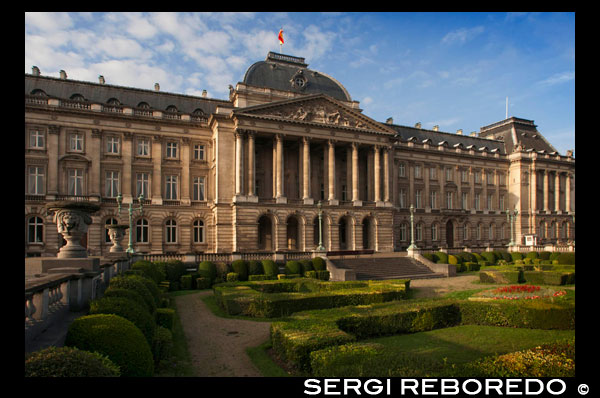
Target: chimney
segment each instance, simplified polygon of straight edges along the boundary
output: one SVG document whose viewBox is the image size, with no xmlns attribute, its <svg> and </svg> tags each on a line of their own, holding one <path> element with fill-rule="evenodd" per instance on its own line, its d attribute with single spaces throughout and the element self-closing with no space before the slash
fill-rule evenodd
<svg viewBox="0 0 600 398">
<path fill-rule="evenodd" d="M 470 133 L 470 136 L 475 137 L 477 137 L 477 133 L 478 132 L 474 131 Z"/>
<path fill-rule="evenodd" d="M 160 87 L 159 83 L 155 83 L 154 87 L 155 91 L 160 91 Z"/>
<path fill-rule="evenodd" d="M 433 131 L 438 131 L 439 129 L 439 125 L 435 125 L 434 127 L 433 125 Z"/>
<path fill-rule="evenodd" d="M 463 130 L 462 129 L 458 129 L 456 133 L 458 135 L 462 135 L 463 134 Z"/>
<path fill-rule="evenodd" d="M 37 66 L 33 66 L 32 69 L 32 74 L 35 76 L 40 76 L 40 70 Z"/>
<path fill-rule="evenodd" d="M 421 122 L 417 122 L 415 125 L 415 128 L 417 128 L 421 129 Z"/>
<path fill-rule="evenodd" d="M 64 70 L 60 70 L 60 79 L 64 79 L 63 80 L 67 79 L 67 75 L 65 71 Z"/>
<path fill-rule="evenodd" d="M 206 90 L 202 90 L 202 97 L 205 98 L 207 97 L 207 92 Z"/>
<path fill-rule="evenodd" d="M 386 120 L 386 124 L 393 124 L 393 119 L 394 118 L 390 117 Z"/>
<path fill-rule="evenodd" d="M 103 75 L 99 75 L 99 83 L 101 84 L 105 84 L 105 79 Z"/>
</svg>

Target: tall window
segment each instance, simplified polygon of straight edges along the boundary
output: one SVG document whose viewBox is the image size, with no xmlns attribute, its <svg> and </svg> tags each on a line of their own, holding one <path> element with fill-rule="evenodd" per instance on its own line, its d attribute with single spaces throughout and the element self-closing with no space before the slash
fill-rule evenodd
<svg viewBox="0 0 600 398">
<path fill-rule="evenodd" d="M 421 167 L 419 165 L 415 165 L 414 168 L 414 177 L 417 178 L 421 178 Z"/>
<path fill-rule="evenodd" d="M 504 194 L 501 194 L 499 197 L 499 210 L 504 210 L 505 208 L 505 198 Z"/>
<path fill-rule="evenodd" d="M 436 208 L 437 200 L 437 192 L 435 191 L 431 191 L 430 194 L 430 206 L 433 210 L 434 209 Z"/>
<path fill-rule="evenodd" d="M 482 236 L 482 224 L 478 224 L 476 230 L 476 238 L 477 240 L 481 240 Z"/>
<path fill-rule="evenodd" d="M 400 235 L 399 237 L 400 241 L 407 241 L 407 224 L 401 224 L 399 229 Z"/>
<path fill-rule="evenodd" d="M 398 176 L 401 177 L 405 177 L 405 164 L 403 163 L 399 163 L 398 168 Z"/>
<path fill-rule="evenodd" d="M 39 166 L 28 166 L 28 184 L 27 193 L 33 195 L 43 195 L 45 191 L 44 176 L 44 168 Z"/>
<path fill-rule="evenodd" d="M 433 241 L 437 241 L 438 239 L 438 225 L 434 223 L 431 227 L 432 239 Z"/>
<path fill-rule="evenodd" d="M 148 243 L 148 220 L 143 218 L 136 220 L 136 242 L 141 243 Z"/>
<path fill-rule="evenodd" d="M 489 210 L 493 210 L 493 194 L 488 194 L 487 201 L 487 209 Z"/>
<path fill-rule="evenodd" d="M 438 178 L 436 176 L 437 168 L 435 167 L 430 167 L 429 170 L 429 175 L 430 179 L 434 179 Z"/>
<path fill-rule="evenodd" d="M 168 219 L 165 224 L 166 240 L 165 238 L 166 243 L 176 243 L 177 241 L 177 225 L 176 221 L 172 219 Z"/>
<path fill-rule="evenodd" d="M 149 174 L 147 173 L 137 173 L 136 176 L 136 195 L 138 198 L 141 194 L 142 195 L 146 198 L 150 197 L 149 196 Z"/>
<path fill-rule="evenodd" d="M 399 189 L 399 207 L 402 208 L 406 208 L 406 191 L 404 188 L 400 188 L 402 189 Z"/>
<path fill-rule="evenodd" d="M 175 142 L 167 142 L 166 145 L 166 157 L 169 158 L 177 158 L 177 143 Z"/>
<path fill-rule="evenodd" d="M 43 218 L 35 216 L 28 219 L 28 243 L 43 243 Z"/>
<path fill-rule="evenodd" d="M 201 220 L 195 220 L 193 224 L 193 239 L 194 243 L 204 243 L 204 222 Z"/>
<path fill-rule="evenodd" d="M 193 182 L 193 200 L 196 201 L 204 201 L 205 199 L 205 177 L 194 177 Z"/>
<path fill-rule="evenodd" d="M 119 154 L 119 138 L 117 137 L 111 136 L 113 137 L 107 137 L 106 144 L 106 152 L 108 153 L 115 154 Z"/>
<path fill-rule="evenodd" d="M 415 193 L 415 207 L 417 208 L 421 208 L 422 206 L 421 197 L 422 199 L 422 191 L 420 190 L 416 190 Z"/>
<path fill-rule="evenodd" d="M 79 133 L 72 133 L 70 136 L 69 143 L 69 147 L 71 151 L 75 151 L 79 152 L 83 151 L 83 134 Z"/>
<path fill-rule="evenodd" d="M 446 208 L 449 209 L 453 209 L 453 205 L 452 200 L 453 196 L 452 192 L 446 192 Z"/>
<path fill-rule="evenodd" d="M 415 240 L 417 241 L 421 241 L 422 239 L 422 233 L 423 227 L 421 223 L 419 223 L 416 225 L 415 232 Z"/>
<path fill-rule="evenodd" d="M 494 238 L 494 225 L 492 224 L 490 224 L 488 228 L 488 238 L 489 240 L 493 240 Z"/>
<path fill-rule="evenodd" d="M 488 171 L 486 176 L 487 184 L 491 184 L 493 185 L 495 181 L 494 180 L 494 172 L 492 171 Z"/>
<path fill-rule="evenodd" d="M 446 181 L 452 181 L 452 169 L 450 168 L 446 168 L 445 171 L 446 177 Z"/>
<path fill-rule="evenodd" d="M 140 156 L 149 156 L 150 154 L 150 147 L 149 140 L 146 138 L 140 137 L 142 138 L 138 138 L 137 145 L 137 155 Z"/>
<path fill-rule="evenodd" d="M 468 170 L 461 170 L 461 182 L 468 182 Z"/>
<path fill-rule="evenodd" d="M 475 171 L 474 174 L 474 182 L 477 183 L 481 183 L 481 172 L 479 171 Z"/>
<path fill-rule="evenodd" d="M 201 144 L 195 144 L 194 147 L 194 153 L 193 155 L 195 160 L 205 160 L 205 146 Z"/>
<path fill-rule="evenodd" d="M 463 210 L 467 210 L 468 208 L 468 193 L 464 192 L 462 192 L 462 208 Z"/>
<path fill-rule="evenodd" d="M 166 178 L 166 183 L 165 198 L 169 200 L 176 200 L 177 198 L 177 184 L 178 176 L 174 175 L 167 175 Z"/>
<path fill-rule="evenodd" d="M 474 206 L 476 210 L 481 210 L 480 207 L 480 194 L 478 193 L 476 193 L 474 199 Z"/>
<path fill-rule="evenodd" d="M 45 147 L 44 138 L 45 138 L 43 133 L 38 130 L 32 130 L 34 131 L 30 131 L 30 136 L 29 147 L 32 148 L 38 149 L 42 149 Z"/>
<path fill-rule="evenodd" d="M 117 219 L 113 218 L 110 218 L 106 220 L 105 225 L 105 240 L 104 238 L 105 243 L 111 243 L 111 240 L 109 234 L 108 226 L 118 224 L 118 223 Z"/>
<path fill-rule="evenodd" d="M 119 190 L 119 172 L 115 171 L 107 171 L 105 175 L 106 176 L 105 187 L 105 196 L 110 198 L 117 197 Z"/>
<path fill-rule="evenodd" d="M 83 195 L 83 170 L 79 169 L 68 169 L 68 195 L 75 196 Z"/>
</svg>

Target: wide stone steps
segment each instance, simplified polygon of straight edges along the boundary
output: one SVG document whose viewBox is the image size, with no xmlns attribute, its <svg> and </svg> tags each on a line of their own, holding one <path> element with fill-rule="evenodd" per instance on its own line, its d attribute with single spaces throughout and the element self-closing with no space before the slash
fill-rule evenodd
<svg viewBox="0 0 600 398">
<path fill-rule="evenodd" d="M 409 257 L 363 257 L 359 258 L 337 259 L 330 259 L 337 268 L 351 269 L 355 271 L 357 280 L 407 279 L 419 279 L 445 277 L 443 274 L 434 272 L 423 264 Z"/>
</svg>

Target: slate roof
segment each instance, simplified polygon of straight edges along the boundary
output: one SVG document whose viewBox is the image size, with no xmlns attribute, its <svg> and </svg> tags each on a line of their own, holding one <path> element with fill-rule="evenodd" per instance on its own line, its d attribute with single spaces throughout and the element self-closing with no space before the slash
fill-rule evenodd
<svg viewBox="0 0 600 398">
<path fill-rule="evenodd" d="M 496 138 L 504 141 L 506 150 L 508 154 L 512 153 L 517 145 L 521 145 L 524 151 L 531 150 L 538 152 L 543 150 L 548 153 L 557 152 L 555 148 L 549 143 L 537 129 L 537 127 L 532 120 L 529 120 L 513 117 L 501 121 L 484 127 L 480 128 L 480 135 L 488 137 L 492 136 Z"/>
<path fill-rule="evenodd" d="M 116 98 L 122 105 L 135 108 L 142 102 L 149 104 L 151 109 L 164 111 L 170 106 L 175 106 L 180 113 L 191 114 L 197 109 L 201 109 L 207 117 L 216 110 L 217 105 L 230 104 L 229 101 L 211 99 L 180 94 L 126 87 L 107 84 L 94 83 L 75 80 L 25 74 L 25 94 L 29 95 L 36 89 L 44 91 L 50 98 L 70 99 L 72 95 L 77 94 L 81 95 L 89 102 L 93 103 L 106 104 L 109 99 Z"/>
<path fill-rule="evenodd" d="M 351 97 L 343 86 L 333 78 L 323 73 L 309 69 L 303 58 L 280 54 L 270 52 L 265 60 L 257 62 L 250 66 L 246 72 L 244 78 L 243 83 L 254 86 L 261 87 L 266 87 L 278 90 L 298 92 L 308 94 L 317 94 L 321 93 L 342 101 L 351 101 Z M 301 70 L 306 80 L 306 87 L 298 88 L 292 85 L 292 79 Z"/>
</svg>

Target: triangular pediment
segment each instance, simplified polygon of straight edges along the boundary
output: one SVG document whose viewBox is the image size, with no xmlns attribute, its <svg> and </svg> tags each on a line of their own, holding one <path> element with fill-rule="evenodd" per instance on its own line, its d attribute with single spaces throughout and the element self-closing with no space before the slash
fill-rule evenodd
<svg viewBox="0 0 600 398">
<path fill-rule="evenodd" d="M 247 116 L 251 117 L 306 124 L 366 131 L 393 135 L 396 131 L 376 121 L 324 94 L 314 95 L 247 107 L 235 109 L 232 114 L 239 117 Z"/>
</svg>

